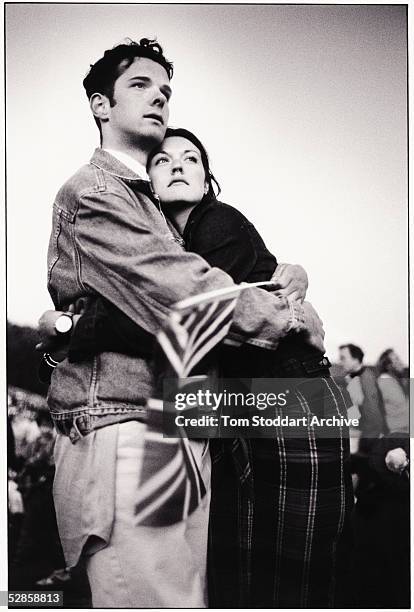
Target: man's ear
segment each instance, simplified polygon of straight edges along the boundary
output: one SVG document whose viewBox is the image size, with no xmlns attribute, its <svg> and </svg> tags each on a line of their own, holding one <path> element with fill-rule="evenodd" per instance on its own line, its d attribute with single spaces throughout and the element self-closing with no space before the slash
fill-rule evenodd
<svg viewBox="0 0 414 612">
<path fill-rule="evenodd" d="M 108 97 L 100 93 L 94 93 L 90 98 L 90 107 L 94 116 L 102 121 L 105 121 L 109 119 L 110 103 Z"/>
</svg>

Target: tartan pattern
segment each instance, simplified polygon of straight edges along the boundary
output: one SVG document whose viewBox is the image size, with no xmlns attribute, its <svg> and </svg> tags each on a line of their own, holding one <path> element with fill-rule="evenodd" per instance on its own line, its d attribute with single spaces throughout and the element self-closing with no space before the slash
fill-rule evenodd
<svg viewBox="0 0 414 612">
<path fill-rule="evenodd" d="M 333 438 L 319 438 L 311 427 L 303 428 L 299 438 L 287 436 L 283 427 L 276 427 L 274 439 L 245 439 L 242 444 L 223 440 L 221 448 L 212 444 L 213 464 L 209 565 L 211 607 L 318 608 L 341 607 L 337 597 L 342 584 L 337 584 L 337 577 L 346 571 L 346 554 L 338 555 L 338 549 L 342 550 L 349 517 L 353 504 L 352 479 L 346 468 L 349 455 L 349 441 L 347 428 L 338 427 Z M 294 389 L 296 401 L 294 406 L 289 408 L 289 416 L 303 416 L 324 411 L 324 416 L 346 416 L 346 404 L 342 393 L 331 378 L 317 378 L 324 394 L 316 406 L 313 391 L 305 385 Z M 239 475 L 249 473 L 250 487 Z M 285 416 L 284 408 L 277 407 L 277 413 Z M 241 450 L 244 455 L 244 467 L 240 465 Z M 237 530 L 229 528 L 232 523 L 237 523 Z M 227 511 L 223 511 L 223 503 L 227 504 Z"/>
</svg>

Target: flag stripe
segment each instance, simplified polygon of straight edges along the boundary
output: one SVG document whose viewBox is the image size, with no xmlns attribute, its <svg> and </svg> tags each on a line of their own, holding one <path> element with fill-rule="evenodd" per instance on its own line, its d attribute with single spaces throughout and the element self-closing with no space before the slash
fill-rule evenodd
<svg viewBox="0 0 414 612">
<path fill-rule="evenodd" d="M 170 450 L 163 445 L 162 449 L 165 457 L 168 462 L 159 470 L 152 474 L 148 477 L 143 471 L 142 476 L 143 482 L 140 488 L 140 494 L 143 499 L 152 495 L 155 489 L 161 488 L 164 484 L 178 474 L 181 468 L 182 458 L 178 447 L 174 449 L 175 452 L 172 459 L 170 459 Z M 156 451 L 156 446 L 152 442 L 152 448 Z M 143 468 L 147 466 L 144 465 Z"/>
<path fill-rule="evenodd" d="M 234 304 L 233 304 L 217 318 L 216 322 L 203 334 L 203 338 L 196 342 L 192 348 L 191 354 L 184 356 L 184 364 L 185 370 L 189 373 L 194 366 L 224 337 L 227 335 L 229 327 L 232 321 L 232 315 L 234 308 Z M 194 364 L 190 369 L 189 365 L 190 363 Z"/>
<path fill-rule="evenodd" d="M 235 300 L 233 300 L 225 307 L 224 303 L 221 310 L 213 320 L 203 321 L 203 329 L 200 329 L 196 338 L 193 334 L 189 337 L 189 341 L 192 351 L 196 350 L 206 337 L 212 334 L 214 330 L 224 324 L 231 323 L 231 318 L 228 320 L 232 315 L 235 305 Z M 188 346 L 185 351 L 185 355 L 190 351 Z M 215 311 L 219 310 L 216 306 Z"/>
<path fill-rule="evenodd" d="M 173 307 L 179 311 L 197 306 L 205 302 L 210 302 L 217 299 L 219 302 L 221 297 L 222 298 L 237 296 L 242 291 L 249 288 L 274 285 L 273 281 L 260 281 L 262 282 L 248 283 L 242 283 L 239 285 L 233 285 L 219 289 L 195 295 L 180 301 L 175 304 Z"/>
<path fill-rule="evenodd" d="M 228 332 L 227 328 L 223 328 L 220 332 L 216 332 L 216 334 L 211 338 L 209 342 L 205 343 L 200 349 L 187 364 L 183 373 L 183 377 L 188 376 L 197 363 L 211 350 L 215 347 L 218 341 L 225 337 Z"/>
<path fill-rule="evenodd" d="M 137 520 L 144 525 L 144 520 L 149 517 L 150 514 L 155 512 L 161 508 L 166 500 L 174 500 L 172 493 L 177 490 L 181 486 L 185 486 L 186 478 L 186 470 L 184 465 L 183 465 L 177 478 L 171 483 L 169 487 L 162 492 L 151 504 L 143 505 L 142 510 L 137 515 Z M 175 504 L 170 506 L 169 512 L 173 517 L 175 512 L 179 518 L 177 520 L 182 520 L 183 515 L 181 509 L 176 510 Z"/>
</svg>

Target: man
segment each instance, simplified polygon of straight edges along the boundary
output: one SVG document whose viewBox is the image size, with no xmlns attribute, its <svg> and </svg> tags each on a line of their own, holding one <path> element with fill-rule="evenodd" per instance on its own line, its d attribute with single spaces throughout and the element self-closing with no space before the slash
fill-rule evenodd
<svg viewBox="0 0 414 612">
<path fill-rule="evenodd" d="M 150 335 L 155 335 L 181 298 L 234 284 L 229 276 L 216 268 L 210 268 L 201 257 L 183 251 L 161 212 L 146 175 L 145 166 L 148 154 L 163 138 L 167 125 L 172 65 L 164 58 L 160 45 L 143 38 L 139 43 L 120 45 L 108 51 L 92 67 L 84 82 L 91 109 L 100 132 L 101 148 L 96 150 L 89 164 L 80 169 L 59 191 L 54 206 L 53 225 L 48 254 L 48 287 L 56 308 L 63 311 L 79 298 L 102 295 Z M 53 374 L 47 399 L 59 433 L 55 449 L 56 469 L 54 492 L 59 529 L 68 566 L 75 566 L 81 554 L 85 555 L 94 607 L 206 607 L 205 568 L 207 544 L 208 497 L 188 519 L 177 524 L 155 528 L 137 524 L 135 509 L 140 493 L 146 426 L 144 422 L 146 401 L 154 392 L 154 383 L 150 358 L 105 352 L 79 363 L 61 362 Z M 246 342 L 269 349 L 276 348 L 279 339 L 291 330 L 313 329 L 312 342 L 322 348 L 320 322 L 310 305 L 301 306 L 257 289 L 247 289 L 239 298 L 229 338 L 240 343 Z M 208 453 L 201 442 L 193 441 L 192 447 L 208 488 L 209 470 Z M 57 334 L 70 330 L 71 323 L 66 316 L 55 321 Z"/>
<path fill-rule="evenodd" d="M 373 491 L 373 481 L 374 475 L 370 465 L 370 458 L 377 441 L 386 431 L 386 427 L 382 409 L 381 398 L 374 373 L 363 365 L 364 353 L 359 346 L 352 344 L 347 344 L 339 347 L 339 360 L 348 378 L 348 384 L 347 388 L 353 404 L 353 408 L 359 411 L 359 428 L 355 430 L 351 429 L 351 449 L 353 480 L 355 495 L 358 501 L 358 509 L 370 508 L 374 502 Z"/>
<path fill-rule="evenodd" d="M 346 374 L 349 378 L 348 387 L 348 391 L 350 395 L 354 406 L 357 406 L 360 412 L 360 426 L 361 436 L 359 450 L 363 452 L 368 452 L 375 440 L 385 433 L 386 428 L 382 411 L 381 398 L 374 373 L 363 365 L 364 354 L 359 346 L 352 344 L 346 344 L 339 347 L 339 360 Z"/>
</svg>

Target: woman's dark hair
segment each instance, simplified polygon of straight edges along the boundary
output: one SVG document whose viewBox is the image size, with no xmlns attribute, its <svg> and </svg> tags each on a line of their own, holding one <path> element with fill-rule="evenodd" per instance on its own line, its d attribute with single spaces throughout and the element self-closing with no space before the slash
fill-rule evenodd
<svg viewBox="0 0 414 612">
<path fill-rule="evenodd" d="M 400 371 L 396 370 L 393 366 L 392 359 L 391 355 L 395 353 L 394 349 L 390 348 L 381 353 L 376 365 L 378 374 L 380 375 L 386 373 L 392 376 L 399 384 L 405 395 L 409 398 L 409 381 L 406 374 L 405 374 L 404 370 Z"/>
<path fill-rule="evenodd" d="M 377 367 L 379 374 L 385 373 L 389 373 L 392 362 L 391 356 L 394 351 L 391 347 L 382 353 L 378 359 L 377 366 Z"/>
<path fill-rule="evenodd" d="M 210 168 L 208 155 L 206 149 L 197 137 L 191 132 L 183 128 L 167 128 L 164 138 L 165 139 L 169 137 L 181 137 L 186 139 L 193 143 L 200 152 L 202 162 L 205 173 L 205 179 L 208 185 L 208 192 L 203 197 L 202 201 L 206 201 L 217 198 L 221 191 L 220 185 L 214 176 Z M 159 152 L 157 147 L 149 156 L 147 164 L 147 169 L 149 168 L 151 160 Z"/>
</svg>

